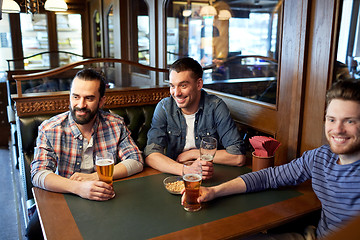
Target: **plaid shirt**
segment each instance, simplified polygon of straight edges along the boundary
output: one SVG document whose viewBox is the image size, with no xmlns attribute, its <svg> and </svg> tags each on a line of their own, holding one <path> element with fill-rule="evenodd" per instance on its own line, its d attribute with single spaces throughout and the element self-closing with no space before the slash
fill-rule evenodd
<svg viewBox="0 0 360 240">
<path fill-rule="evenodd" d="M 34 155 L 34 159 L 31 164 L 31 178 L 40 170 L 51 170 L 61 176 L 68 178 L 76 172 L 80 171 L 83 149 L 83 137 L 72 117 L 69 111 L 55 116 L 50 119 L 43 122 L 39 127 L 38 135 Z M 127 129 L 123 120 L 120 116 L 102 111 L 100 110 L 93 127 L 94 131 L 93 135 L 94 153 L 94 165 L 96 153 L 104 151 L 112 152 L 116 156 L 115 164 L 127 159 L 132 159 L 143 163 L 141 153 L 130 135 L 130 131 Z"/>
</svg>

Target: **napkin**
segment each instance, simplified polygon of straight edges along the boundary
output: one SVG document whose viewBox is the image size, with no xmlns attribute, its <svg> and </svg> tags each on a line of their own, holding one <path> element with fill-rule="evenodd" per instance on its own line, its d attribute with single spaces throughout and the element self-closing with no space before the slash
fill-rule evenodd
<svg viewBox="0 0 360 240">
<path fill-rule="evenodd" d="M 269 157 L 274 156 L 275 152 L 280 145 L 281 145 L 280 142 L 273 138 L 264 136 L 253 136 L 253 137 L 249 139 L 250 143 L 254 149 L 254 154 L 255 156 L 264 157 Z"/>
</svg>

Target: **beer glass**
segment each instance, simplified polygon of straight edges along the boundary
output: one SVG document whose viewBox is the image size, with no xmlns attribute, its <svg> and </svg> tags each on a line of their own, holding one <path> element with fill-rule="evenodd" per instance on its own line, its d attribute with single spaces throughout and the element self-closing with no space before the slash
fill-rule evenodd
<svg viewBox="0 0 360 240">
<path fill-rule="evenodd" d="M 183 179 L 185 187 L 185 198 L 184 205 L 183 205 L 185 210 L 191 212 L 197 211 L 201 209 L 201 206 L 199 202 L 198 204 L 197 198 L 198 200 L 200 187 L 202 180 L 202 168 L 201 164 L 199 160 L 197 160 L 188 165 L 184 164 L 183 167 Z"/>
<path fill-rule="evenodd" d="M 217 142 L 216 138 L 212 137 L 203 137 L 200 144 L 200 156 L 201 160 L 209 161 L 212 162 L 216 152 L 217 148 Z"/>
<path fill-rule="evenodd" d="M 114 161 L 114 156 L 112 153 L 108 152 L 101 152 L 96 155 L 96 163 L 95 161 L 98 176 L 100 180 L 109 184 L 112 186 L 113 185 L 113 181 Z"/>
</svg>

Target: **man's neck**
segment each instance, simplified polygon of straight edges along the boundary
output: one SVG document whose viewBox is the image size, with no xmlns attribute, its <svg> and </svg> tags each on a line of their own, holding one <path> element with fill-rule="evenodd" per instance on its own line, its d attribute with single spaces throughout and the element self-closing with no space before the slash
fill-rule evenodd
<svg viewBox="0 0 360 240">
<path fill-rule="evenodd" d="M 345 165 L 353 163 L 359 160 L 360 160 L 360 151 L 357 151 L 357 152 L 350 154 L 339 154 L 339 157 L 338 164 L 343 165 Z"/>
</svg>

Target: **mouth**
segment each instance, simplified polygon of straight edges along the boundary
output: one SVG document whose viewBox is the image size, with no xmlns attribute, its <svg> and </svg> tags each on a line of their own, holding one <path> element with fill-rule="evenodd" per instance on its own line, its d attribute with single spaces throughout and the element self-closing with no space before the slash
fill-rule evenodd
<svg viewBox="0 0 360 240">
<path fill-rule="evenodd" d="M 75 110 L 75 113 L 81 116 L 86 115 L 89 111 L 85 109 L 78 109 L 80 110 Z"/>
<path fill-rule="evenodd" d="M 182 104 L 185 103 L 186 99 L 186 97 L 184 98 L 175 98 L 175 99 L 178 104 Z"/>
<path fill-rule="evenodd" d="M 338 136 L 334 136 L 330 137 L 332 138 L 334 143 L 339 144 L 344 144 L 349 138 L 350 137 Z"/>
</svg>

